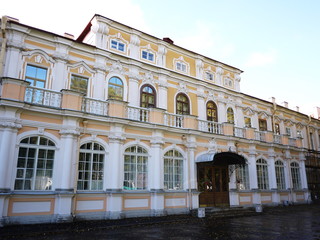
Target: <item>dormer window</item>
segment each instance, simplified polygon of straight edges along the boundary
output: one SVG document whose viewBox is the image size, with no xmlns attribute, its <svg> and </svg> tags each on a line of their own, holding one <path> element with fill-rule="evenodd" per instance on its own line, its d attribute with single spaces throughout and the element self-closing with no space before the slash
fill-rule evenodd
<svg viewBox="0 0 320 240">
<path fill-rule="evenodd" d="M 115 49 L 119 51 L 125 52 L 125 44 L 118 40 L 112 39 L 111 42 L 111 48 Z"/>
<path fill-rule="evenodd" d="M 186 64 L 185 64 L 181 62 L 177 62 L 176 65 L 176 69 L 183 72 L 187 72 L 187 68 Z"/>
<path fill-rule="evenodd" d="M 205 77 L 208 81 L 209 80 L 213 81 L 214 79 L 214 75 L 210 72 L 205 72 Z"/>
<path fill-rule="evenodd" d="M 142 58 L 146 60 L 151 61 L 153 62 L 154 60 L 154 54 L 151 52 L 146 50 L 142 50 Z"/>
</svg>

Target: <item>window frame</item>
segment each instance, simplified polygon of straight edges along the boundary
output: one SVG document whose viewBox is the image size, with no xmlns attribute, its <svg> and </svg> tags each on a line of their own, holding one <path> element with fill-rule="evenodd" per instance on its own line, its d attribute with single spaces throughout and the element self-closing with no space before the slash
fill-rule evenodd
<svg viewBox="0 0 320 240">
<path fill-rule="evenodd" d="M 184 188 L 184 158 L 182 154 L 178 150 L 174 149 L 173 149 L 166 152 L 163 157 L 164 165 L 164 190 L 172 191 L 183 190 Z"/>
<path fill-rule="evenodd" d="M 234 111 L 232 107 L 228 107 L 227 110 L 227 122 L 233 124 L 235 124 L 235 120 Z"/>
<path fill-rule="evenodd" d="M 149 156 L 147 151 L 145 148 L 138 145 L 134 145 L 126 148 L 123 155 L 124 159 L 123 184 L 123 189 L 126 190 L 132 191 L 147 190 L 148 188 L 148 166 Z M 138 161 L 142 159 L 142 164 L 140 164 L 140 172 L 139 170 L 139 166 Z M 141 184 L 142 187 L 138 187 L 139 184 Z M 139 175 L 141 180 L 143 181 L 139 180 Z M 135 151 L 131 151 L 129 150 L 134 150 Z"/>
<path fill-rule="evenodd" d="M 31 136 L 28 136 L 20 140 L 16 166 L 16 172 L 14 184 L 14 191 L 48 191 L 52 190 L 54 170 L 54 166 L 56 155 L 56 144 L 49 138 L 45 136 L 35 135 Z M 22 187 L 17 187 L 18 181 L 22 181 Z M 26 154 L 24 157 L 21 150 L 26 148 Z M 25 186 L 27 181 L 31 182 L 30 183 L 30 188 Z M 31 148 L 34 152 L 34 156 L 30 156 L 30 152 Z M 45 141 L 48 143 L 46 145 L 42 144 L 41 145 L 41 141 Z M 52 157 L 48 158 L 49 151 L 51 151 Z M 42 172 L 45 176 L 37 175 Z M 41 185 L 40 190 L 37 186 Z M 22 174 L 23 176 L 19 177 L 17 176 Z M 37 179 L 38 177 L 42 177 L 42 179 Z M 52 165 L 48 168 L 48 164 Z M 38 140 L 34 141 L 35 137 Z M 42 181 L 45 180 L 46 184 Z M 26 177 L 29 175 L 30 173 L 30 177 Z M 46 157 L 41 157 L 41 155 L 44 156 Z M 24 141 L 28 141 L 27 143 Z"/>
<path fill-rule="evenodd" d="M 124 83 L 122 79 L 116 76 L 113 76 L 109 78 L 108 83 L 108 99 L 116 100 L 120 100 L 123 101 L 124 95 Z M 122 84 L 112 83 L 109 82 L 114 79 L 115 79 L 119 80 Z M 121 96 L 116 93 L 119 88 L 120 90 L 121 88 Z M 110 94 L 110 89 L 114 89 L 113 90 L 115 93 L 114 95 Z"/>
<path fill-rule="evenodd" d="M 285 173 L 285 169 L 284 164 L 281 160 L 277 160 L 275 163 L 275 171 L 276 179 L 277 189 L 280 190 L 285 190 L 286 188 Z"/>
<path fill-rule="evenodd" d="M 300 172 L 300 168 L 299 163 L 295 162 L 292 162 L 290 165 L 291 178 L 292 184 L 292 188 L 295 190 L 301 190 L 302 188 L 301 176 Z"/>
<path fill-rule="evenodd" d="M 240 190 L 249 190 L 250 188 L 250 184 L 249 171 L 248 164 L 244 164 L 246 165 L 239 165 L 238 169 L 237 167 L 236 170 L 236 179 L 237 189 Z"/>
<path fill-rule="evenodd" d="M 185 93 L 178 93 L 176 96 L 175 101 L 176 99 L 176 114 L 179 115 L 190 115 L 190 101 L 188 97 Z M 182 101 L 178 99 L 181 96 L 185 97 L 186 101 Z M 178 106 L 181 105 L 181 110 L 179 110 Z M 184 110 L 185 107 L 187 107 L 187 111 Z"/>
<path fill-rule="evenodd" d="M 218 122 L 218 110 L 217 106 L 214 101 L 208 101 L 206 105 L 206 109 L 207 121 Z M 213 106 L 214 107 L 209 107 L 209 104 L 212 104 Z M 215 113 L 216 114 L 213 114 L 211 113 Z M 211 116 L 209 115 L 211 114 Z"/>
<path fill-rule="evenodd" d="M 263 131 L 263 132 L 268 130 L 267 121 L 266 119 L 258 119 L 259 129 L 259 131 Z"/>
<path fill-rule="evenodd" d="M 268 169 L 268 165 L 267 161 L 261 158 L 256 161 L 257 183 L 258 189 L 263 190 L 269 190 L 269 182 Z"/>
<path fill-rule="evenodd" d="M 116 50 L 123 53 L 126 53 L 126 43 L 125 43 L 122 41 L 118 39 L 110 39 L 110 49 Z M 121 49 L 121 46 L 123 46 L 123 49 Z M 114 42 L 115 44 L 112 43 Z"/>
<path fill-rule="evenodd" d="M 247 128 L 252 128 L 252 121 L 251 117 L 245 116 L 244 117 L 244 126 Z M 249 120 L 249 122 L 245 121 L 248 120 Z"/>
<path fill-rule="evenodd" d="M 89 84 L 89 77 L 87 77 L 75 74 L 71 74 L 70 79 L 70 89 L 74 91 L 80 92 L 86 95 L 87 95 Z M 73 77 L 78 78 L 82 80 L 86 80 L 86 90 L 85 88 L 77 87 L 72 87 Z"/>
<path fill-rule="evenodd" d="M 147 108 L 156 108 L 156 104 L 157 100 L 156 97 L 157 97 L 156 92 L 153 86 L 149 84 L 146 84 L 142 86 L 140 90 L 140 107 Z M 144 91 L 145 87 L 146 89 L 147 87 L 151 89 L 153 93 L 149 93 Z M 149 102 L 149 98 L 152 97 L 153 97 L 153 104 L 150 104 Z M 144 104 L 143 99 L 145 95 L 147 100 Z M 142 106 L 145 104 L 147 106 Z"/>
<path fill-rule="evenodd" d="M 26 81 L 30 83 L 30 86 L 40 88 L 46 88 L 47 81 L 48 77 L 48 68 L 47 68 L 43 66 L 39 66 L 32 64 L 28 64 L 26 65 L 25 74 L 25 81 Z M 45 70 L 45 79 L 30 76 L 26 75 L 28 74 L 28 67 L 31 67 L 36 68 L 36 72 L 39 70 L 37 69 Z M 37 86 L 37 82 L 41 82 L 43 83 L 43 87 Z M 30 80 L 30 81 L 28 80 L 29 78 Z M 36 74 L 37 76 L 37 73 Z"/>
<path fill-rule="evenodd" d="M 155 61 L 155 55 L 152 51 L 144 49 L 142 49 L 141 52 L 141 59 L 143 59 L 154 63 Z M 144 52 L 146 55 L 146 57 L 144 57 Z M 150 56 L 152 56 L 152 59 L 150 59 Z"/>
<path fill-rule="evenodd" d="M 105 149 L 100 143 L 94 142 L 88 142 L 81 145 L 79 151 L 79 156 L 77 174 L 78 174 L 77 185 L 77 191 L 100 191 L 104 189 L 103 183 L 104 181 L 104 174 L 105 162 L 106 154 Z M 95 166 L 96 167 L 100 168 L 99 164 L 102 164 L 102 169 L 94 170 Z M 91 143 L 90 149 L 81 147 L 86 146 Z M 95 157 L 93 156 L 98 156 L 98 161 L 94 161 Z M 88 154 L 90 155 L 89 161 L 86 161 Z M 81 160 L 83 155 L 85 156 L 84 162 Z M 87 181 L 88 187 L 84 187 Z M 100 149 L 95 149 L 97 145 Z M 86 175 L 88 176 L 88 179 L 85 179 Z M 95 177 L 101 179 L 92 179 Z M 79 186 L 83 183 L 81 189 Z M 102 163 L 100 158 L 102 155 Z M 81 174 L 84 178 L 80 177 Z"/>
</svg>

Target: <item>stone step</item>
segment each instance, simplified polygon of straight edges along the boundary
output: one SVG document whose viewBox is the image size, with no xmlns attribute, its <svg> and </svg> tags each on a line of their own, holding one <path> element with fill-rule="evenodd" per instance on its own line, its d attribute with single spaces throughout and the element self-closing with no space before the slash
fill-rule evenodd
<svg viewBox="0 0 320 240">
<path fill-rule="evenodd" d="M 234 217 L 253 216 L 261 214 L 262 213 L 255 212 L 257 211 L 253 208 L 205 208 L 205 217 L 209 218 L 213 218 Z M 191 214 L 194 216 L 198 216 L 198 211 L 197 209 L 193 209 Z"/>
</svg>

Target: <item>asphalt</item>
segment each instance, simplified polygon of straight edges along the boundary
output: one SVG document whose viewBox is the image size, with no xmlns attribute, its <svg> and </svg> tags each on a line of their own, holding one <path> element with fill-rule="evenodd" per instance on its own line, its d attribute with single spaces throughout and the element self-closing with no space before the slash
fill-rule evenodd
<svg viewBox="0 0 320 240">
<path fill-rule="evenodd" d="M 178 215 L 161 217 L 139 218 L 132 218 L 116 220 L 92 221 L 83 221 L 68 223 L 7 226 L 0 228 L 0 239 L 23 239 L 27 240 L 36 239 L 48 239 L 52 240 L 73 239 L 81 240 L 82 239 L 282 239 L 307 239 L 320 239 L 320 205 L 310 204 L 312 205 L 301 205 L 264 208 L 262 213 L 249 216 L 233 216 L 223 217 L 207 216 L 204 218 L 199 218 L 189 215 Z"/>
</svg>

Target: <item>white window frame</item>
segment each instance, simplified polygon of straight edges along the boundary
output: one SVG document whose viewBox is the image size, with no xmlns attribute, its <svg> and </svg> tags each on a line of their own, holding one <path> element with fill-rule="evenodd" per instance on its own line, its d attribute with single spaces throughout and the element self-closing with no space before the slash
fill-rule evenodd
<svg viewBox="0 0 320 240">
<path fill-rule="evenodd" d="M 146 190 L 148 187 L 148 157 L 149 157 L 148 153 L 146 149 L 138 145 L 137 145 L 126 148 L 124 154 L 124 168 L 123 189 L 126 190 Z M 135 151 L 129 151 L 133 149 L 134 147 Z M 140 162 L 140 164 L 137 163 Z"/>
<path fill-rule="evenodd" d="M 240 190 L 248 190 L 250 189 L 250 185 L 249 174 L 248 165 L 246 164 L 244 165 L 240 165 L 236 170 L 236 179 L 237 189 Z"/>
<path fill-rule="evenodd" d="M 15 186 L 14 187 L 15 190 L 23 190 L 27 191 L 38 190 L 43 191 L 52 190 L 53 176 L 54 165 L 56 152 L 56 147 L 54 142 L 47 137 L 44 136 L 29 136 L 24 138 L 20 141 L 18 154 L 18 158 L 16 166 Z M 51 173 L 51 177 L 38 175 L 39 171 L 43 171 L 47 175 L 49 170 Z M 25 158 L 20 153 L 20 149 L 24 148 L 28 149 Z M 44 145 L 40 144 L 41 138 L 51 143 L 51 145 Z M 17 181 L 23 181 L 23 185 L 22 188 L 16 188 Z M 35 149 L 34 160 L 29 154 L 30 149 Z M 53 151 L 53 159 L 48 159 L 48 151 Z M 30 143 L 31 138 L 36 138 L 34 137 L 38 138 L 35 144 Z M 40 151 L 45 150 L 45 157 L 41 158 Z M 26 188 L 26 184 L 25 186 L 26 181 L 30 181 L 30 189 Z M 52 165 L 50 169 L 46 167 L 48 166 L 48 161 L 52 161 Z M 44 168 L 39 167 L 39 161 L 43 161 L 42 166 L 43 164 Z M 27 138 L 29 143 L 22 143 L 23 140 L 24 142 Z M 23 157 L 25 159 L 24 168 L 23 165 Z M 32 167 L 29 160 L 33 160 Z M 27 176 L 31 173 L 30 177 Z"/>
<path fill-rule="evenodd" d="M 298 163 L 296 162 L 292 162 L 290 165 L 291 176 L 292 184 L 292 188 L 296 190 L 298 190 L 302 189 L 301 178 L 300 171 L 300 167 Z"/>
<path fill-rule="evenodd" d="M 269 188 L 269 184 L 268 169 L 268 165 L 266 160 L 262 159 L 258 159 L 256 162 L 257 180 L 258 189 L 263 190 L 268 190 Z"/>
<path fill-rule="evenodd" d="M 146 60 L 151 62 L 155 62 L 155 55 L 152 51 L 144 49 L 142 50 L 141 51 L 141 59 Z M 144 57 L 144 52 L 146 55 L 146 57 Z M 152 59 L 148 59 L 150 58 L 151 55 L 152 57 Z"/>
<path fill-rule="evenodd" d="M 285 174 L 285 170 L 283 162 L 279 160 L 278 159 L 275 163 L 275 171 L 276 177 L 277 189 L 280 190 L 284 190 L 286 189 Z"/>
<path fill-rule="evenodd" d="M 183 176 L 184 168 L 184 159 L 182 154 L 178 151 L 174 149 L 167 151 L 164 155 L 164 189 L 167 190 L 183 190 L 183 183 L 184 174 Z"/>
<path fill-rule="evenodd" d="M 82 191 L 96 191 L 103 190 L 103 181 L 105 161 L 105 151 L 104 147 L 100 144 L 96 142 L 89 142 L 81 145 L 79 150 L 79 155 L 78 172 L 77 190 Z M 94 169 L 97 164 L 102 164 L 102 169 L 96 170 Z M 90 148 L 90 149 L 80 148 L 83 146 L 87 144 L 92 144 Z M 102 163 L 100 158 L 99 161 L 94 161 L 94 156 L 98 156 L 99 159 L 102 155 Z M 88 173 L 88 179 L 86 179 L 82 177 L 80 179 L 80 175 L 84 176 Z M 102 177 L 102 179 L 93 179 L 95 174 L 96 175 L 100 178 Z M 88 154 L 89 154 L 90 158 L 89 161 L 85 161 Z M 88 186 L 84 187 L 85 182 L 88 182 Z M 95 149 L 96 145 L 98 145 L 100 149 Z M 83 187 L 80 188 L 81 183 L 83 183 Z M 84 154 L 84 158 L 79 157 Z M 87 166 L 89 168 L 86 168 L 86 164 Z"/>
<path fill-rule="evenodd" d="M 125 53 L 126 51 L 126 43 L 125 43 L 122 41 L 118 39 L 110 39 L 110 49 L 112 49 Z M 121 50 L 120 46 L 123 45 L 123 50 Z"/>
</svg>

